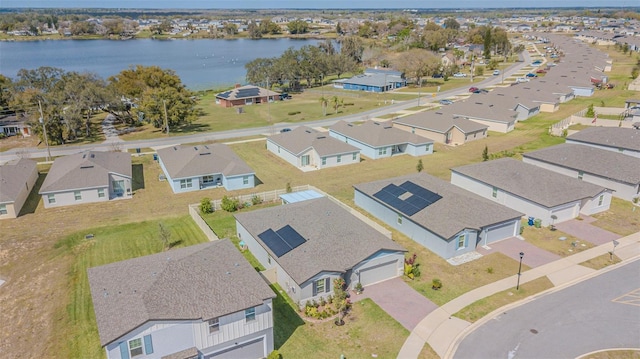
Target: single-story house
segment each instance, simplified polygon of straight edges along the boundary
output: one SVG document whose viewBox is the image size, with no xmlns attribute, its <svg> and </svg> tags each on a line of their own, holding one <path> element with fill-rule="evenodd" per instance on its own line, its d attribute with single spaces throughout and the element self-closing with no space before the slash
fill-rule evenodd
<svg viewBox="0 0 640 359">
<path fill-rule="evenodd" d="M 6 136 L 21 135 L 25 137 L 31 136 L 32 132 L 32 128 L 27 122 L 26 116 L 22 115 L 17 115 L 6 115 L 0 117 L 0 134 L 4 134 Z"/>
<path fill-rule="evenodd" d="M 477 95 L 473 94 L 468 100 L 456 102 L 447 108 L 454 117 L 460 117 L 487 126 L 488 130 L 503 133 L 507 133 L 513 130 L 517 121 L 518 113 L 511 107 L 501 101 L 505 100 L 491 94 L 481 94 Z M 511 104 L 514 108 L 516 104 Z"/>
<path fill-rule="evenodd" d="M 486 138 L 489 126 L 460 117 L 456 117 L 449 113 L 445 113 L 442 111 L 426 111 L 397 119 L 393 121 L 394 127 L 415 134 L 432 139 L 437 142 L 450 145 L 458 145 L 478 139 Z"/>
<path fill-rule="evenodd" d="M 360 163 L 360 149 L 351 144 L 346 143 L 330 136 L 327 132 L 321 132 L 305 126 L 300 126 L 291 131 L 274 135 L 267 138 L 267 149 L 299 169 L 304 170 L 320 169 L 324 168 L 357 163 Z"/>
<path fill-rule="evenodd" d="M 38 178 L 37 163 L 32 160 L 23 158 L 18 160 L 10 162 L 0 166 L 0 219 L 12 218 L 16 218 L 34 186 Z"/>
<path fill-rule="evenodd" d="M 624 154 L 588 146 L 566 143 L 523 154 L 523 161 L 544 168 L 600 186 L 614 190 L 613 196 L 627 200 L 632 200 L 640 194 L 640 158 L 629 156 Z"/>
<path fill-rule="evenodd" d="M 330 136 L 357 147 L 361 150 L 361 154 L 373 159 L 388 157 L 400 154 L 408 154 L 414 156 L 421 156 L 433 153 L 433 140 L 427 138 L 422 136 L 398 129 L 393 127 L 393 123 L 387 122 L 367 121 L 360 125 L 356 125 L 343 121 L 339 121 L 329 128 L 329 132 Z"/>
<path fill-rule="evenodd" d="M 222 186 L 228 190 L 233 190 L 251 188 L 255 187 L 255 171 L 250 167 L 227 146 L 223 144 L 207 144 L 209 145 L 179 146 L 170 146 L 157 151 L 159 163 L 174 193 L 186 192 Z"/>
<path fill-rule="evenodd" d="M 265 102 L 271 102 L 280 100 L 281 98 L 279 93 L 259 87 L 250 85 L 241 86 L 237 85 L 234 89 L 223 92 L 216 95 L 215 100 L 216 103 L 224 107 L 232 107 L 237 106 L 257 104 Z"/>
<path fill-rule="evenodd" d="M 360 219 L 332 200 L 322 197 L 244 213 L 235 214 L 237 234 L 256 258 L 268 271 L 273 270 L 279 284 L 293 300 L 302 306 L 308 301 L 333 294 L 333 281 L 337 278 L 342 278 L 350 288 L 354 288 L 358 282 L 365 286 L 403 275 L 404 257 L 404 248 Z"/>
<path fill-rule="evenodd" d="M 229 240 L 223 239 L 91 268 L 87 270 L 100 341 L 108 359 L 153 358 L 264 358 L 274 349 L 272 299 L 276 296 L 267 284 Z"/>
<path fill-rule="evenodd" d="M 77 154 L 61 157 L 55 160 L 42 185 L 39 192 L 42 196 L 45 208 L 96 202 L 100 202 L 118 199 L 132 199 L 132 169 L 131 154 L 124 152 L 108 152 L 86 151 Z"/>
<path fill-rule="evenodd" d="M 590 215 L 608 210 L 611 202 L 612 191 L 603 187 L 589 183 L 510 158 L 504 158 L 496 160 L 484 162 L 453 168 L 451 174 L 451 183 L 483 197 L 523 213 L 530 217 L 541 219 L 544 226 L 561 222 L 575 218 L 580 214 Z"/>
<path fill-rule="evenodd" d="M 475 247 L 518 235 L 522 213 L 501 205 L 422 172 L 410 175 L 355 185 L 355 204 L 390 226 L 443 258 L 447 259 L 475 251 Z"/>
<path fill-rule="evenodd" d="M 607 127 L 590 127 L 582 130 L 571 135 L 566 138 L 566 143 L 585 145 L 601 149 L 617 152 L 635 157 L 640 158 L 640 130 L 633 128 Z"/>
<path fill-rule="evenodd" d="M 348 79 L 341 79 L 333 81 L 333 86 L 336 88 L 340 88 L 346 90 L 350 90 L 372 92 L 386 92 L 397 88 L 406 87 L 407 83 L 406 79 L 403 76 L 403 72 L 383 69 L 375 69 L 367 68 L 363 74 L 354 76 Z"/>
</svg>

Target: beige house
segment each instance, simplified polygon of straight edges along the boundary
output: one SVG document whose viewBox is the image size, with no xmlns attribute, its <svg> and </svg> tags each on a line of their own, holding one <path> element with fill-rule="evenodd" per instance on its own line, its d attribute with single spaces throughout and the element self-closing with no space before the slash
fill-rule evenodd
<svg viewBox="0 0 640 359">
<path fill-rule="evenodd" d="M 37 165 L 35 161 L 23 158 L 4 165 L 0 166 L 0 219 L 15 218 L 19 215 L 20 211 L 36 182 L 38 178 L 38 174 Z"/>
<path fill-rule="evenodd" d="M 437 142 L 450 145 L 459 145 L 471 141 L 487 137 L 488 126 L 463 118 L 440 112 L 434 112 L 428 111 L 394 120 L 394 127 L 403 130 L 425 137 L 432 139 Z"/>
</svg>

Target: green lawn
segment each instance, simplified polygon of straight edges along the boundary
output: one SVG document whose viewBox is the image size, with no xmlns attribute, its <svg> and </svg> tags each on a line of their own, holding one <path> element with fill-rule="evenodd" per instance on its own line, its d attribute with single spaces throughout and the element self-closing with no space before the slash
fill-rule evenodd
<svg viewBox="0 0 640 359">
<path fill-rule="evenodd" d="M 59 320 L 54 324 L 60 337 L 66 338 L 65 342 L 58 343 L 59 347 L 55 350 L 57 357 L 76 358 L 104 358 L 104 351 L 100 345 L 87 274 L 88 268 L 136 257 L 157 253 L 164 249 L 159 237 L 159 223 L 163 223 L 171 232 L 171 239 L 177 248 L 187 246 L 207 241 L 205 237 L 189 216 L 179 217 L 114 226 L 95 228 L 71 235 L 57 242 L 55 246 L 61 255 L 72 254 L 75 259 L 73 266 L 67 274 L 69 278 L 68 294 L 69 300 L 64 313 L 59 313 Z M 85 239 L 86 234 L 93 234 L 94 238 L 89 240 Z"/>
</svg>

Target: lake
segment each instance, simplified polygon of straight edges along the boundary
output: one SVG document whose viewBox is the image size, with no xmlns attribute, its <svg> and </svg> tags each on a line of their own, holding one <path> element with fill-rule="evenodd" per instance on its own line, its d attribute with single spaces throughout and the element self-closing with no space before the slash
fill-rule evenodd
<svg viewBox="0 0 640 359">
<path fill-rule="evenodd" d="M 259 57 L 279 57 L 286 49 L 293 47 L 297 49 L 305 45 L 317 45 L 320 40 L 284 38 L 280 39 L 241 39 L 227 40 L 223 39 L 171 40 L 136 39 L 123 41 L 115 40 L 57 40 L 0 42 L 0 73 L 8 77 L 15 78 L 19 69 L 33 69 L 43 66 L 58 67 L 67 71 L 92 72 L 104 78 L 117 74 L 121 71 L 135 65 L 154 65 L 173 70 L 180 76 L 184 84 L 191 89 L 195 90 L 224 87 L 237 83 L 244 84 L 246 75 L 245 64 Z"/>
</svg>

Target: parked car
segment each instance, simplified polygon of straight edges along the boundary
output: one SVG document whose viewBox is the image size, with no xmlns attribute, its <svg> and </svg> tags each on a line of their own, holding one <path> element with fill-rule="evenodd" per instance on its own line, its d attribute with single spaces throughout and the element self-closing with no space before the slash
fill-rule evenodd
<svg viewBox="0 0 640 359">
<path fill-rule="evenodd" d="M 531 81 L 528 79 L 530 78 L 523 77 L 518 77 L 520 78 L 516 78 L 516 83 L 522 83 Z"/>
<path fill-rule="evenodd" d="M 535 72 L 538 74 L 543 74 L 547 73 L 547 70 L 543 69 L 539 69 Z"/>
<path fill-rule="evenodd" d="M 542 64 L 542 61 L 540 60 L 536 60 L 532 62 L 531 65 L 538 65 Z"/>
<path fill-rule="evenodd" d="M 438 102 L 442 105 L 448 105 L 453 104 L 453 101 L 447 99 L 443 99 Z"/>
<path fill-rule="evenodd" d="M 435 78 L 442 78 L 445 76 L 441 73 L 437 74 L 433 74 L 432 77 Z"/>
<path fill-rule="evenodd" d="M 454 72 L 453 77 L 457 77 L 459 78 L 468 76 L 466 74 L 458 72 L 459 73 L 455 73 Z"/>
<path fill-rule="evenodd" d="M 533 73 L 527 73 L 525 76 L 529 78 L 533 78 L 538 77 L 537 74 Z"/>
<path fill-rule="evenodd" d="M 493 73 L 494 76 L 500 75 L 500 70 L 494 70 Z"/>
<path fill-rule="evenodd" d="M 279 132 L 283 133 L 290 132 L 291 130 L 291 128 L 284 128 Z"/>
<path fill-rule="evenodd" d="M 480 89 L 476 87 L 470 87 L 469 90 L 470 93 L 480 93 Z"/>
<path fill-rule="evenodd" d="M 557 54 L 553 54 L 549 57 L 552 58 L 558 58 L 558 55 Z"/>
</svg>

